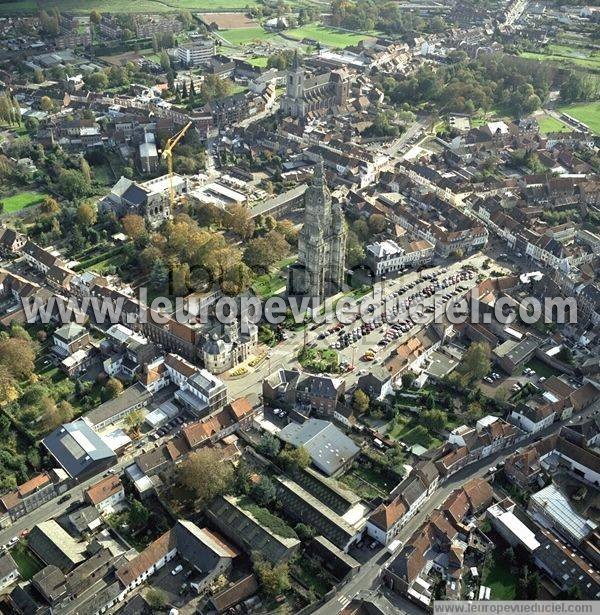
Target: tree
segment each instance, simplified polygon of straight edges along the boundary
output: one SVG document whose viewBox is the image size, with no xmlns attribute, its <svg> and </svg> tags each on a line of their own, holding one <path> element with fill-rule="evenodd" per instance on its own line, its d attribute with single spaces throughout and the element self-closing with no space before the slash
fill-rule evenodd
<svg viewBox="0 0 600 615">
<path fill-rule="evenodd" d="M 228 215 L 226 219 L 229 227 L 232 231 L 243 239 L 249 239 L 254 234 L 254 222 L 249 208 L 243 205 L 235 204 L 228 208 Z"/>
<path fill-rule="evenodd" d="M 194 499 L 203 506 L 219 495 L 226 493 L 232 487 L 234 474 L 232 466 L 228 463 L 221 461 L 219 450 L 206 447 L 192 453 L 178 468 L 177 480 Z"/>
<path fill-rule="evenodd" d="M 102 92 L 108 88 L 108 75 L 103 71 L 98 71 L 85 77 L 85 83 L 89 89 L 95 92 Z"/>
<path fill-rule="evenodd" d="M 250 493 L 251 497 L 259 504 L 266 507 L 276 499 L 277 493 L 274 485 L 270 478 L 266 476 L 262 476 L 259 482 L 252 486 Z"/>
<path fill-rule="evenodd" d="M 301 446 L 296 448 L 286 448 L 280 451 L 278 457 L 283 466 L 288 470 L 292 471 L 307 468 L 311 461 L 310 455 L 304 447 Z"/>
<path fill-rule="evenodd" d="M 46 96 L 42 96 L 40 99 L 40 106 L 41 110 L 46 112 L 49 113 L 54 111 L 55 107 L 54 103 L 50 97 Z"/>
<path fill-rule="evenodd" d="M 105 388 L 106 399 L 113 399 L 117 397 L 122 393 L 124 388 L 122 383 L 117 379 L 111 376 L 106 383 Z"/>
<path fill-rule="evenodd" d="M 27 379 L 33 374 L 35 367 L 35 353 L 33 344 L 29 341 L 13 337 L 0 340 L 0 366 L 4 366 L 13 377 L 18 380 L 23 380 Z"/>
<path fill-rule="evenodd" d="M 420 418 L 421 423 L 430 431 L 440 431 L 444 429 L 446 425 L 447 419 L 446 413 L 440 410 L 435 410 L 427 410 L 421 413 Z"/>
<path fill-rule="evenodd" d="M 366 393 L 362 389 L 358 388 L 354 391 L 352 398 L 352 406 L 355 411 L 359 414 L 364 414 L 368 410 L 370 401 Z"/>
<path fill-rule="evenodd" d="M 88 227 L 94 225 L 97 219 L 97 215 L 96 211 L 90 204 L 86 203 L 81 203 L 77 209 L 77 220 L 80 225 L 84 227 Z"/>
<path fill-rule="evenodd" d="M 72 406 L 69 402 L 65 400 L 61 400 L 57 405 L 57 411 L 60 423 L 65 423 L 69 422 L 74 418 L 75 412 Z"/>
<path fill-rule="evenodd" d="M 62 194 L 71 200 L 81 198 L 87 195 L 90 189 L 90 182 L 85 177 L 81 171 L 73 169 L 65 169 L 60 172 L 58 183 L 58 188 Z"/>
<path fill-rule="evenodd" d="M 60 212 L 60 206 L 58 202 L 54 198 L 50 197 L 45 197 L 40 206 L 40 211 L 45 214 L 54 214 Z"/>
<path fill-rule="evenodd" d="M 316 533 L 313 527 L 310 526 L 303 523 L 298 523 L 294 528 L 300 539 L 305 541 L 310 539 L 314 537 Z"/>
<path fill-rule="evenodd" d="M 160 57 L 160 64 L 163 70 L 163 71 L 167 72 L 171 71 L 171 62 L 167 52 L 163 49 L 161 52 Z"/>
<path fill-rule="evenodd" d="M 280 440 L 275 436 L 271 434 L 265 433 L 261 438 L 257 447 L 257 451 L 261 454 L 266 456 L 272 458 L 276 457 L 279 452 L 281 447 Z"/>
<path fill-rule="evenodd" d="M 254 569 L 258 577 L 265 594 L 272 598 L 274 598 L 286 591 L 291 587 L 289 576 L 289 571 L 288 564 L 284 562 L 277 564 L 272 564 L 259 558 L 254 564 Z"/>
<path fill-rule="evenodd" d="M 92 176 L 90 166 L 86 159 L 82 156 L 80 160 L 80 169 L 87 183 L 90 184 L 91 182 Z"/>
<path fill-rule="evenodd" d="M 265 238 L 259 237 L 250 241 L 244 251 L 243 258 L 244 262 L 251 268 L 254 270 L 263 271 L 267 271 L 276 261 L 270 247 L 269 243 Z"/>
<path fill-rule="evenodd" d="M 140 502 L 135 499 L 131 503 L 130 510 L 129 508 L 128 518 L 130 525 L 137 529 L 142 528 L 146 526 L 150 518 L 151 514 L 149 510 Z"/>
<path fill-rule="evenodd" d="M 165 263 L 162 259 L 157 259 L 154 263 L 150 274 L 149 281 L 150 287 L 156 290 L 164 290 L 167 286 L 169 279 L 169 270 Z"/>
<path fill-rule="evenodd" d="M 6 365 L 3 365 L 0 361 L 0 406 L 12 401 L 18 396 L 17 384 L 16 380 Z"/>
<path fill-rule="evenodd" d="M 413 386 L 416 379 L 416 375 L 413 371 L 408 371 L 403 373 L 401 377 L 402 387 L 406 389 L 411 389 Z"/>
<path fill-rule="evenodd" d="M 186 263 L 173 266 L 172 271 L 172 291 L 175 296 L 180 297 L 186 296 L 188 293 L 188 288 L 190 276 L 190 266 Z"/>
<path fill-rule="evenodd" d="M 355 231 L 349 230 L 347 235 L 346 250 L 346 265 L 351 268 L 360 265 L 365 260 L 365 250 L 363 244 L 359 239 Z"/>
<path fill-rule="evenodd" d="M 125 232 L 136 244 L 140 242 L 142 238 L 147 236 L 146 226 L 144 218 L 136 214 L 130 214 L 123 217 L 122 221 L 121 221 Z"/>
<path fill-rule="evenodd" d="M 90 13 L 90 21 L 95 24 L 99 24 L 101 20 L 101 13 L 97 10 L 92 10 Z"/>
<path fill-rule="evenodd" d="M 160 611 L 166 606 L 167 602 L 167 598 L 165 592 L 158 588 L 152 587 L 148 589 L 145 595 L 145 599 L 148 604 L 153 611 Z"/>
<path fill-rule="evenodd" d="M 562 346 L 560 350 L 557 355 L 558 359 L 568 364 L 573 364 L 574 360 L 572 352 L 567 346 Z"/>
<path fill-rule="evenodd" d="M 464 385 L 471 384 L 487 376 L 491 369 L 491 363 L 490 359 L 491 353 L 489 344 L 485 342 L 473 342 L 463 356 L 457 370 L 461 376 L 461 379 Z"/>
<path fill-rule="evenodd" d="M 138 431 L 144 420 L 144 414 L 140 409 L 136 409 L 127 415 L 125 419 L 125 423 L 130 431 Z"/>
</svg>

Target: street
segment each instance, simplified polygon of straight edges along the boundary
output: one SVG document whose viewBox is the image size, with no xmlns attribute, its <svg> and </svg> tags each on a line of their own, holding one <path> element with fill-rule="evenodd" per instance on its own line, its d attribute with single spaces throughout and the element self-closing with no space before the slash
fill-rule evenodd
<svg viewBox="0 0 600 615">
<path fill-rule="evenodd" d="M 570 419 L 555 423 L 531 435 L 508 448 L 465 467 L 458 471 L 440 486 L 424 504 L 417 514 L 399 531 L 396 537 L 403 544 L 407 541 L 433 511 L 442 504 L 452 491 L 459 488 L 470 479 L 484 476 L 489 468 L 496 465 L 518 449 L 559 430 L 563 426 L 579 418 L 585 418 L 600 410 L 600 400 L 574 416 Z M 358 574 L 345 585 L 337 595 L 314 612 L 315 615 L 332 615 L 339 612 L 359 591 L 371 589 L 379 584 L 379 578 L 383 563 L 388 558 L 386 548 L 381 548 L 375 552 L 368 562 L 363 564 Z"/>
</svg>

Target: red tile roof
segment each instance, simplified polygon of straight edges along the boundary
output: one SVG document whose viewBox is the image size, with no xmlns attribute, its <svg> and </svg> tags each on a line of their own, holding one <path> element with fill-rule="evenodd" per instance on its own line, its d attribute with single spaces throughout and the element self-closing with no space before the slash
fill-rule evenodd
<svg viewBox="0 0 600 615">
<path fill-rule="evenodd" d="M 97 505 L 110 497 L 120 492 L 123 488 L 120 478 L 117 476 L 111 475 L 94 484 L 86 491 L 86 495 L 92 504 Z"/>
</svg>

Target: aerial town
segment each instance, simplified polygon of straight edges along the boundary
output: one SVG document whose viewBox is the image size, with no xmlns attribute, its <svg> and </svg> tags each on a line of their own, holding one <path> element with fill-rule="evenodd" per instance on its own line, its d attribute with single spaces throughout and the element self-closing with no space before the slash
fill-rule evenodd
<svg viewBox="0 0 600 615">
<path fill-rule="evenodd" d="M 600 170 L 600 8 L 597 2 L 537 0 L 44 0 L 0 1 L 0 613 L 24 615 L 169 614 L 381 615 L 430 613 L 445 601 L 600 601 Z"/>
</svg>

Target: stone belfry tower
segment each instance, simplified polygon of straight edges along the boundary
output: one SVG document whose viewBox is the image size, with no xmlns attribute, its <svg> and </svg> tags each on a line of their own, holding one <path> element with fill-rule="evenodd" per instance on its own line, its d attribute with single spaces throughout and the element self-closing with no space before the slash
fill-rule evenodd
<svg viewBox="0 0 600 615">
<path fill-rule="evenodd" d="M 281 101 L 281 108 L 282 112 L 293 117 L 300 117 L 304 115 L 303 103 L 304 87 L 304 71 L 299 58 L 298 52 L 296 49 L 291 68 L 288 74 L 286 86 L 286 92 Z"/>
<path fill-rule="evenodd" d="M 316 165 L 312 184 L 307 189 L 304 196 L 305 210 L 303 227 L 299 235 L 297 263 L 290 268 L 288 283 L 289 295 L 304 295 L 318 298 L 320 302 L 341 290 L 344 278 L 347 231 L 344 216 L 338 204 L 332 204 L 331 195 L 326 185 L 323 172 L 323 163 L 320 159 Z"/>
</svg>

